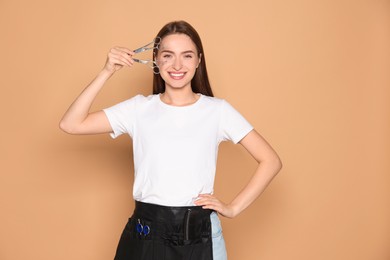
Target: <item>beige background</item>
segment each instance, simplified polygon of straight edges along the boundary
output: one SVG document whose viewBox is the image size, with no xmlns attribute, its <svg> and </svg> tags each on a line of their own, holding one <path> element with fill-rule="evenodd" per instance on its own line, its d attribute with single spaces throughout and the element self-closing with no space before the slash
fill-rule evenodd
<svg viewBox="0 0 390 260">
<path fill-rule="evenodd" d="M 195 26 L 203 39 L 211 82 L 216 96 L 224 98 L 234 105 L 279 152 L 285 167 L 262 196 L 249 209 L 233 220 L 222 219 L 230 260 L 346 260 L 390 260 L 390 102 L 390 2 L 382 0 L 364 1 L 357 0 L 233 1 L 108 1 L 84 0 L 50 1 L 0 0 L 1 103 L 0 168 L 0 260 L 30 259 L 35 260 L 99 260 L 112 259 L 123 227 L 133 208 L 131 184 L 133 180 L 131 147 L 128 136 L 111 141 L 108 135 L 92 136 L 70 136 L 58 130 L 58 122 L 70 103 L 103 66 L 108 49 L 116 44 L 134 48 L 148 42 L 166 22 L 183 18 Z M 224 142 L 220 148 L 215 193 L 225 201 L 230 201 L 246 182 L 256 167 L 254 160 L 239 146 Z M 94 109 L 109 106 L 139 93 L 151 93 L 151 70 L 141 65 L 135 65 L 131 70 L 123 69 L 111 79 L 97 100 Z"/>
</svg>

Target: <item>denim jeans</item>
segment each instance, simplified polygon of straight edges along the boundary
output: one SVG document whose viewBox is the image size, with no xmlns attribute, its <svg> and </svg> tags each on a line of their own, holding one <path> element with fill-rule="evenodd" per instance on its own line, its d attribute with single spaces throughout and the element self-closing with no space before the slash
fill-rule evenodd
<svg viewBox="0 0 390 260">
<path fill-rule="evenodd" d="M 220 221 L 216 212 L 212 212 L 210 216 L 212 228 L 212 238 L 213 256 L 213 260 L 227 260 L 227 253 L 225 243 L 222 232 L 222 229 Z"/>
</svg>

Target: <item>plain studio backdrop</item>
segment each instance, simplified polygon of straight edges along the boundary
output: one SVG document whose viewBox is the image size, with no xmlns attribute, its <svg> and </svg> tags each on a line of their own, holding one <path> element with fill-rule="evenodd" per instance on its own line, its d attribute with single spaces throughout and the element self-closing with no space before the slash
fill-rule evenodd
<svg viewBox="0 0 390 260">
<path fill-rule="evenodd" d="M 202 37 L 211 83 L 216 96 L 227 100 L 246 117 L 280 154 L 284 167 L 261 197 L 249 208 L 233 220 L 222 218 L 229 260 L 390 260 L 390 29 L 390 1 L 330 0 L 189 1 L 120 1 L 72 0 L 54 1 L 0 0 L 1 103 L 0 170 L 0 260 L 112 260 L 122 230 L 133 209 L 132 191 L 133 171 L 131 138 L 124 136 L 112 141 L 108 135 L 72 136 L 59 131 L 58 123 L 68 106 L 103 66 L 109 49 L 117 45 L 134 49 L 151 41 L 161 27 L 168 22 L 182 19 L 191 23 Z M 215 192 L 223 201 L 230 201 L 248 180 L 257 164 L 239 144 L 223 143 L 220 147 Z M 124 68 L 110 79 L 93 106 L 93 110 L 104 108 L 140 93 L 146 95 L 151 93 L 152 71 L 145 66 L 136 63 L 132 69 Z"/>
</svg>

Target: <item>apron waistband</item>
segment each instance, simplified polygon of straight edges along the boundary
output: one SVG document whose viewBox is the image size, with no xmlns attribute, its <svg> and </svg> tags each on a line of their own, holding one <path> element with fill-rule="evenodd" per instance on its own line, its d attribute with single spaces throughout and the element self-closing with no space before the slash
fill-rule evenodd
<svg viewBox="0 0 390 260">
<path fill-rule="evenodd" d="M 136 201 L 134 213 L 130 221 L 138 234 L 138 238 L 143 239 L 163 240 L 176 245 L 181 245 L 205 242 L 210 239 L 211 229 L 210 215 L 213 211 L 208 209 L 204 209 L 200 206 L 185 206 L 175 207 L 159 205 Z"/>
</svg>

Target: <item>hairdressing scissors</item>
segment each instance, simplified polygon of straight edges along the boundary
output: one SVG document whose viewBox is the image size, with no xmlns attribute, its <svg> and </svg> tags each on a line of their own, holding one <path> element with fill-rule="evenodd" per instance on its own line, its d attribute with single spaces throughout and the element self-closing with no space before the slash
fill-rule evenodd
<svg viewBox="0 0 390 260">
<path fill-rule="evenodd" d="M 153 41 L 141 47 L 134 50 L 134 53 L 139 53 L 151 50 L 158 50 L 159 46 L 161 42 L 161 38 L 159 37 L 157 37 L 153 39 Z M 140 63 L 140 64 L 144 64 L 152 68 L 154 74 L 159 74 L 159 68 L 155 60 L 151 59 L 141 59 L 133 58 L 134 61 Z"/>
</svg>

